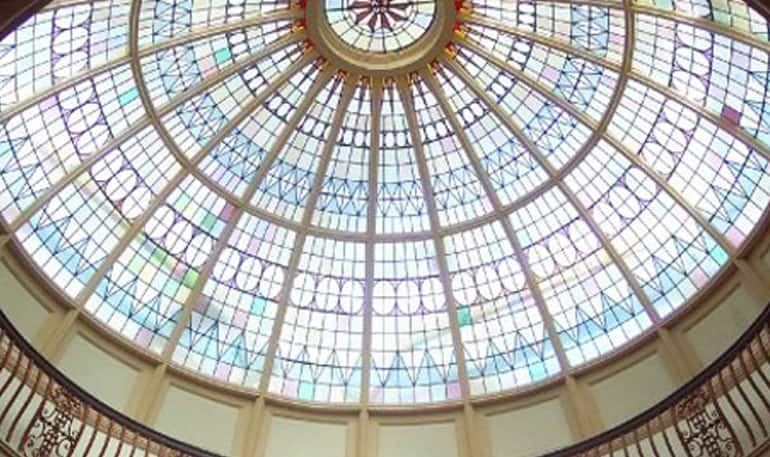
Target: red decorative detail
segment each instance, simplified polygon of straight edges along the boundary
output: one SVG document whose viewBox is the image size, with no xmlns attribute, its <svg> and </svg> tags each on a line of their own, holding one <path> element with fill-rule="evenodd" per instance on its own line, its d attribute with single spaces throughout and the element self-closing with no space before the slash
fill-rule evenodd
<svg viewBox="0 0 770 457">
<path fill-rule="evenodd" d="M 365 22 L 373 33 L 376 29 L 385 29 L 393 32 L 393 22 L 406 21 L 407 17 L 404 14 L 407 8 L 411 5 L 411 1 L 397 0 L 355 0 L 347 8 L 355 13 L 355 22 L 358 24 Z"/>
<path fill-rule="evenodd" d="M 77 418 L 82 420 L 84 405 L 74 394 L 57 385 L 49 394 L 49 399 L 41 404 L 31 421 L 22 441 L 18 449 L 24 457 L 71 457 L 82 432 L 82 421 L 80 427 L 76 423 Z"/>
<path fill-rule="evenodd" d="M 677 434 L 687 450 L 687 455 L 697 457 L 705 456 L 714 457 L 740 457 L 744 455 L 742 448 L 729 422 L 723 413 L 719 404 L 714 398 L 713 393 L 709 387 L 703 386 L 696 388 L 676 404 L 674 411 L 675 420 L 674 425 Z"/>
</svg>

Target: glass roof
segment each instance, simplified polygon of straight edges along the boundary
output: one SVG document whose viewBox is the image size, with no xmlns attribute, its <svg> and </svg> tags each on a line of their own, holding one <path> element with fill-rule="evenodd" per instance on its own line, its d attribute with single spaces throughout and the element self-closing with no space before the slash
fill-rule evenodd
<svg viewBox="0 0 770 457">
<path fill-rule="evenodd" d="M 42 274 L 76 307 L 156 357 L 213 379 L 293 399 L 324 403 L 411 404 L 448 401 L 506 392 L 549 379 L 613 353 L 684 306 L 735 259 L 764 218 L 770 203 L 770 48 L 768 23 L 740 1 L 472 0 L 458 3 L 453 38 L 442 54 L 413 73 L 382 79 L 342 72 L 307 37 L 303 3 L 286 0 L 56 0 L 0 42 L 0 214 L 4 227 Z M 434 26 L 435 1 L 325 0 L 326 19 L 346 44 L 379 55 L 407 47 Z"/>
</svg>

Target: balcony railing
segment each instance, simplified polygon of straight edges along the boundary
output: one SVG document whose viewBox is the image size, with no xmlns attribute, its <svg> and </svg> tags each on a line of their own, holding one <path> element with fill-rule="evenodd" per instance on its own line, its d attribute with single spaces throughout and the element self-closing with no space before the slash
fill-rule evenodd
<svg viewBox="0 0 770 457">
<path fill-rule="evenodd" d="M 108 406 L 79 387 L 53 366 L 22 337 L 0 310 L 0 445 L 0 456 L 10 451 L 25 457 L 85 457 L 89 456 L 110 457 L 187 457 L 220 457 L 215 454 L 174 439 L 150 429 Z"/>
<path fill-rule="evenodd" d="M 731 457 L 762 455 L 767 450 L 770 439 L 770 341 L 770 304 L 732 346 L 700 374 L 660 402 L 637 416 L 597 436 L 549 454 L 543 457 L 592 456 L 654 457 L 669 456 L 708 457 L 720 456 Z"/>
<path fill-rule="evenodd" d="M 770 446 L 770 305 L 751 327 L 718 359 L 694 379 L 648 410 L 603 434 L 552 453 L 547 457 L 587 456 L 638 457 L 684 456 L 693 457 L 722 456 L 736 457 L 763 454 Z M 144 426 L 104 404 L 73 383 L 38 353 L 16 330 L 0 311 L 0 449 L 27 457 L 101 456 L 106 457 L 180 457 L 184 456 L 211 457 L 216 455 L 166 436 Z"/>
</svg>

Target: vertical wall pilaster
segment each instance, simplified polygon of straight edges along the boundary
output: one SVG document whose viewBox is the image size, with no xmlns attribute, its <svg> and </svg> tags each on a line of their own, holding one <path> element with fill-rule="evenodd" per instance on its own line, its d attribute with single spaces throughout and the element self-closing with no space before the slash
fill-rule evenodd
<svg viewBox="0 0 770 457">
<path fill-rule="evenodd" d="M 71 337 L 74 331 L 75 324 L 78 318 L 79 310 L 75 309 L 68 310 L 59 310 L 50 314 L 42 325 L 33 343 L 40 353 L 53 363 L 56 363 L 64 352 Z"/>
<path fill-rule="evenodd" d="M 137 378 L 135 385 L 128 402 L 126 411 L 129 416 L 141 423 L 148 425 L 153 424 L 159 412 L 166 386 L 166 373 L 167 365 L 161 364 L 142 371 Z"/>
<path fill-rule="evenodd" d="M 583 383 L 571 376 L 566 376 L 564 383 L 566 398 L 568 406 L 568 421 L 573 429 L 576 441 L 588 438 L 597 434 L 603 431 L 605 427 L 598 408 L 588 388 Z"/>
</svg>

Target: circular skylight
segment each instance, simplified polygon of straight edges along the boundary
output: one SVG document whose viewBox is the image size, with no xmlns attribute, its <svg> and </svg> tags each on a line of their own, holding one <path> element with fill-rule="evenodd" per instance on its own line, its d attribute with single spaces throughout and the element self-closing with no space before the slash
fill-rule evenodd
<svg viewBox="0 0 770 457">
<path fill-rule="evenodd" d="M 324 7 L 326 18 L 337 35 L 346 43 L 359 50 L 378 53 L 395 52 L 410 46 L 420 39 L 427 31 L 433 22 L 436 10 L 436 0 L 325 0 Z"/>
<path fill-rule="evenodd" d="M 705 2 L 536 1 L 476 0 L 465 2 L 326 0 L 323 14 L 305 14 L 312 6 L 280 0 L 183 1 L 177 0 L 55 1 L 0 43 L 0 212 L 5 230 L 38 270 L 77 309 L 158 358 L 218 381 L 290 398 L 316 402 L 388 404 L 439 402 L 511 391 L 556 377 L 612 353 L 682 308 L 738 256 L 762 222 L 770 201 L 770 121 L 768 24 L 738 0 L 728 0 L 711 9 Z M 328 35 L 310 33 L 324 24 L 365 58 L 420 48 L 420 52 L 370 73 L 335 54 Z M 428 35 L 448 40 L 423 46 Z"/>
</svg>

